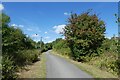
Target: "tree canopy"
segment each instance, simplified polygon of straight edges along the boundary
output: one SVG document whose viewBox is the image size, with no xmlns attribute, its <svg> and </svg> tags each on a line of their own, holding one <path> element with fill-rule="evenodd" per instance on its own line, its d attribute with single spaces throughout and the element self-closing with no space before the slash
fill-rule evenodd
<svg viewBox="0 0 120 80">
<path fill-rule="evenodd" d="M 64 30 L 64 33 L 63 33 L 65 37 L 65 38 L 69 44 L 69 46 L 71 50 L 72 53 L 71 54 L 72 57 L 77 60 L 83 60 L 82 58 L 87 55 L 90 56 L 92 56 L 93 53 L 95 53 L 99 54 L 99 51 L 98 51 L 104 39 L 104 33 L 106 29 L 105 30 L 105 25 L 104 21 L 100 20 L 97 16 L 96 14 L 90 14 L 90 12 L 87 12 L 83 13 L 79 15 L 78 16 L 75 12 L 75 14 L 71 14 L 71 16 L 68 20 L 68 24 L 66 26 Z"/>
</svg>

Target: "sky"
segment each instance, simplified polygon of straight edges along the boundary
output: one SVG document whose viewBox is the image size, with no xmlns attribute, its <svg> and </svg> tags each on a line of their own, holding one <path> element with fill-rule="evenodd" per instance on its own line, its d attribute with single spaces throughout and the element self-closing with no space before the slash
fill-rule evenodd
<svg viewBox="0 0 120 80">
<path fill-rule="evenodd" d="M 113 34 L 118 35 L 118 25 L 115 23 L 116 19 L 114 15 L 116 13 L 118 13 L 118 3 L 116 2 L 3 2 L 1 6 L 0 4 L 0 10 L 1 10 L 7 14 L 11 19 L 10 25 L 15 26 L 15 28 L 21 28 L 24 33 L 25 34 L 30 37 L 34 40 L 39 42 L 42 36 L 42 39 L 45 43 L 53 41 L 57 38 L 63 38 L 65 37 L 60 34 L 59 33 L 63 31 L 63 29 L 67 23 L 69 17 L 71 12 L 74 13 L 80 14 L 88 10 L 89 9 L 93 9 L 92 13 L 96 13 L 101 20 L 105 21 L 106 27 L 106 32 L 105 36 L 109 38 L 113 36 Z"/>
</svg>

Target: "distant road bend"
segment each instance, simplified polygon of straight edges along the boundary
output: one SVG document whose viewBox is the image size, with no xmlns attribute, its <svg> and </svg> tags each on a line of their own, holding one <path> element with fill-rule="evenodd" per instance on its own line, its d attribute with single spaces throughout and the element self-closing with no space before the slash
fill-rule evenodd
<svg viewBox="0 0 120 80">
<path fill-rule="evenodd" d="M 58 56 L 56 56 L 52 54 L 49 53 L 49 51 L 44 54 L 46 54 L 47 62 L 46 61 L 47 69 L 47 78 L 91 78 L 93 77 L 83 71 L 81 70 L 77 67 L 71 63 L 62 58 Z"/>
</svg>

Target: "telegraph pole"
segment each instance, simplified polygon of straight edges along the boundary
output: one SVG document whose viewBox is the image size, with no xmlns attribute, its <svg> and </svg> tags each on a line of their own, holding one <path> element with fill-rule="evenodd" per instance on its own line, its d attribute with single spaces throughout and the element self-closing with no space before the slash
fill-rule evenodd
<svg viewBox="0 0 120 80">
<path fill-rule="evenodd" d="M 38 48 L 37 41 L 36 42 L 36 50 Z M 37 36 L 39 34 L 34 34 Z M 36 40 L 38 39 L 36 38 L 35 38 Z"/>
<path fill-rule="evenodd" d="M 40 42 L 41 42 L 40 45 L 40 50 L 42 47 L 42 36 Z"/>
</svg>

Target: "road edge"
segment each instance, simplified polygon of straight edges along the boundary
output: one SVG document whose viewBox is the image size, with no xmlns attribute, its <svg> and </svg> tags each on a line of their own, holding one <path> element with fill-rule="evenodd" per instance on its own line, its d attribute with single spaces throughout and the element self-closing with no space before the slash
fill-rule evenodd
<svg viewBox="0 0 120 80">
<path fill-rule="evenodd" d="M 82 71 L 84 71 L 95 78 L 118 78 L 117 76 L 112 75 L 111 73 L 108 73 L 108 72 L 104 71 L 104 73 L 109 74 L 109 75 L 107 75 L 107 77 L 104 75 L 101 76 L 100 74 L 95 74 L 95 73 L 91 72 L 92 67 L 94 67 L 96 69 L 96 71 L 98 71 L 98 73 L 101 73 L 101 70 L 91 65 L 85 64 L 85 63 L 82 63 L 75 61 L 69 58 L 68 56 L 64 56 L 56 53 L 58 53 L 52 50 L 50 51 L 51 54 L 58 56 L 65 59 L 66 60 L 70 62 L 79 68 L 78 68 L 81 69 Z M 87 65 L 88 66 L 88 68 L 86 68 L 83 66 L 82 65 Z M 88 68 L 91 68 L 90 70 Z M 83 64 L 81 65 L 81 64 Z"/>
</svg>

